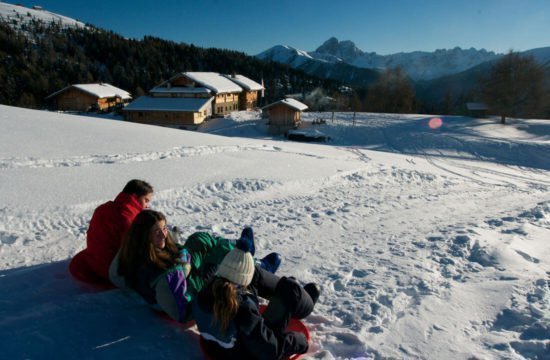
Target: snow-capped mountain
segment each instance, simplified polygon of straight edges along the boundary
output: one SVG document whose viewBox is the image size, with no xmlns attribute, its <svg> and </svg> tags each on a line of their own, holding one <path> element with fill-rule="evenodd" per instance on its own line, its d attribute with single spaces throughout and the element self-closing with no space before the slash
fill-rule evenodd
<svg viewBox="0 0 550 360">
<path fill-rule="evenodd" d="M 322 59 L 315 59 L 311 56 L 305 51 L 299 50 L 287 45 L 277 45 L 268 50 L 261 54 L 267 54 L 264 58 L 273 61 L 288 64 L 295 68 L 298 68 L 306 62 L 310 60 L 314 60 L 325 61 Z"/>
<path fill-rule="evenodd" d="M 258 58 L 287 63 L 296 68 L 307 60 L 312 60 L 331 63 L 338 63 L 342 62 L 356 67 L 377 70 L 400 66 L 414 80 L 428 80 L 463 71 L 487 61 L 494 60 L 502 55 L 482 49 L 478 50 L 473 48 L 465 49 L 458 47 L 451 49 L 439 49 L 433 52 L 418 51 L 407 53 L 398 53 L 390 55 L 380 55 L 374 52 L 367 53 L 362 51 L 351 41 L 339 41 L 333 37 L 328 40 L 314 51 L 309 52 L 293 48 L 289 46 L 276 46 L 257 55 Z"/>
<path fill-rule="evenodd" d="M 5 21 L 13 27 L 17 29 L 23 29 L 24 25 L 33 21 L 41 21 L 42 23 L 49 24 L 53 23 L 63 27 L 85 27 L 85 24 L 77 20 L 65 16 L 50 12 L 39 6 L 33 6 L 31 9 L 22 5 L 16 5 L 0 2 L 0 19 Z"/>
<path fill-rule="evenodd" d="M 355 67 L 330 54 L 310 53 L 285 45 L 277 45 L 257 56 L 262 59 L 281 63 L 289 65 L 294 68 L 301 70 L 310 75 L 339 81 L 352 86 L 363 87 L 367 86 L 378 78 L 378 72 L 371 69 Z"/>
</svg>

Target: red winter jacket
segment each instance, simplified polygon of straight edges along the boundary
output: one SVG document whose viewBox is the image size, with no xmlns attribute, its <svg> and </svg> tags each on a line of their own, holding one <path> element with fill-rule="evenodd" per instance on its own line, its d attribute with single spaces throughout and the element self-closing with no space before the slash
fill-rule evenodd
<svg viewBox="0 0 550 360">
<path fill-rule="evenodd" d="M 121 246 L 124 237 L 134 219 L 143 208 L 136 197 L 132 195 L 124 193 L 120 193 L 114 201 L 110 201 L 101 205 L 94 211 L 87 234 L 87 248 L 83 251 L 86 255 L 86 259 L 91 270 L 97 275 L 104 279 L 109 280 L 109 268 L 111 263 Z"/>
</svg>

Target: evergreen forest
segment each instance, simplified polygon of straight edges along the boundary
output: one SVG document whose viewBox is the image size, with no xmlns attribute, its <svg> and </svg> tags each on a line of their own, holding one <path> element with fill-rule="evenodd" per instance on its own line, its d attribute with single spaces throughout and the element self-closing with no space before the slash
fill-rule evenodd
<svg viewBox="0 0 550 360">
<path fill-rule="evenodd" d="M 306 92 L 320 87 L 329 93 L 337 91 L 339 86 L 338 82 L 314 77 L 282 64 L 264 62 L 240 52 L 213 48 L 207 49 L 148 36 L 140 40 L 125 38 L 115 33 L 95 28 L 89 25 L 85 28 L 63 28 L 57 24 L 44 24 L 36 20 L 23 25 L 20 32 L 15 30 L 7 23 L 0 20 L 0 103 L 10 105 L 31 108 L 44 108 L 48 106 L 45 97 L 71 84 L 105 82 L 130 92 L 135 99 L 181 71 L 204 71 L 244 75 L 259 83 L 263 78 L 266 91 L 262 103 L 266 104 L 281 98 L 286 94 Z"/>
</svg>

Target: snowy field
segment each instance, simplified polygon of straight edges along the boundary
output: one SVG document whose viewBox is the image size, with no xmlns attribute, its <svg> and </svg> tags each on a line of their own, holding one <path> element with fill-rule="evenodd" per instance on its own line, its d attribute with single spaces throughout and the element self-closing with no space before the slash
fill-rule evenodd
<svg viewBox="0 0 550 360">
<path fill-rule="evenodd" d="M 479 120 L 462 117 L 441 117 L 435 120 L 423 115 L 358 114 L 354 125 L 351 114 L 305 113 L 304 121 L 325 119 L 326 125 L 308 125 L 332 137 L 328 144 L 296 143 L 266 136 L 264 122 L 253 112 L 237 112 L 230 118 L 210 121 L 196 133 L 118 121 L 0 106 L 0 346 L 3 359 L 113 359 L 201 359 L 197 333 L 157 314 L 134 294 L 117 290 L 101 291 L 73 280 L 67 271 L 68 260 L 85 246 L 85 233 L 95 206 L 114 198 L 130 178 L 141 178 L 151 182 L 157 191 L 152 207 L 165 213 L 171 223 L 182 227 L 186 236 L 197 230 L 214 232 L 227 237 L 237 237 L 245 224 L 254 227 L 259 257 L 276 250 L 284 257 L 279 273 L 322 284 L 323 293 L 313 315 L 306 320 L 314 338 L 306 358 L 321 359 L 369 358 L 424 359 L 550 359 L 550 120 L 511 120 L 505 127 L 492 120 Z"/>
</svg>

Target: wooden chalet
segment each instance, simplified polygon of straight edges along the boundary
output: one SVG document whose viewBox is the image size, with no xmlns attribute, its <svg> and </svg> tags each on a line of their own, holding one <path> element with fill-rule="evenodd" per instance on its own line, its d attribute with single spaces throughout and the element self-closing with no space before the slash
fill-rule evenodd
<svg viewBox="0 0 550 360">
<path fill-rule="evenodd" d="M 68 86 L 46 97 L 53 105 L 55 109 L 63 111 L 109 111 L 117 107 L 122 106 L 131 100 L 131 95 L 126 91 L 106 83 L 97 83 L 93 84 L 77 84 Z"/>
<path fill-rule="evenodd" d="M 168 96 L 173 97 L 213 97 L 212 108 L 212 116 L 223 116 L 239 109 L 239 96 L 243 89 L 237 84 L 221 74 L 213 72 L 184 72 L 176 75 L 150 91 L 153 96 L 164 97 Z"/>
<path fill-rule="evenodd" d="M 232 75 L 223 75 L 233 82 L 240 86 L 243 90 L 239 95 L 239 110 L 250 110 L 256 108 L 258 104 L 259 93 L 264 90 L 264 87 L 260 84 L 242 75 L 236 74 Z"/>
<path fill-rule="evenodd" d="M 195 97 L 197 98 L 173 97 L 145 96 L 141 96 L 124 108 L 125 120 L 133 122 L 194 130 L 207 118 L 211 116 L 212 104 L 213 98 Z"/>
<path fill-rule="evenodd" d="M 294 99 L 288 98 L 265 106 L 262 110 L 266 112 L 269 118 L 268 127 L 269 132 L 273 134 L 287 134 L 289 130 L 297 128 L 301 122 L 301 112 L 307 109 L 308 106 Z"/>
<path fill-rule="evenodd" d="M 487 116 L 487 112 L 489 108 L 485 103 L 475 102 L 468 102 L 466 105 L 468 111 L 471 117 L 480 118 L 484 118 Z"/>
</svg>

